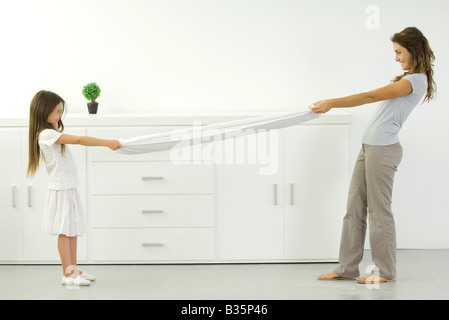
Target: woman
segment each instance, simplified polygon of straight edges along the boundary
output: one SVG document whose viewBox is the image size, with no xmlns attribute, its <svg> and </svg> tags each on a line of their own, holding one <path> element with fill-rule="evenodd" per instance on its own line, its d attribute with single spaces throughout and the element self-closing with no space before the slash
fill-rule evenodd
<svg viewBox="0 0 449 320">
<path fill-rule="evenodd" d="M 362 147 L 355 165 L 349 191 L 346 214 L 344 218 L 338 266 L 331 272 L 318 276 L 318 280 L 330 280 L 353 279 L 359 276 L 359 264 L 363 256 L 365 238 L 367 213 L 369 210 L 370 240 L 372 259 L 379 271 L 379 275 L 372 273 L 356 280 L 360 283 L 378 283 L 396 281 L 396 240 L 394 218 L 391 209 L 392 192 L 394 176 L 402 157 L 402 148 L 399 142 L 399 131 L 406 119 L 425 94 L 424 102 L 430 102 L 434 97 L 436 87 L 433 77 L 433 62 L 435 58 L 427 40 L 417 28 L 409 27 L 391 37 L 396 57 L 405 73 L 395 78 L 390 85 L 372 91 L 341 98 L 315 102 L 310 108 L 316 113 L 327 113 L 331 108 L 353 107 L 380 101 L 384 101 L 378 108 L 363 134 Z"/>
</svg>

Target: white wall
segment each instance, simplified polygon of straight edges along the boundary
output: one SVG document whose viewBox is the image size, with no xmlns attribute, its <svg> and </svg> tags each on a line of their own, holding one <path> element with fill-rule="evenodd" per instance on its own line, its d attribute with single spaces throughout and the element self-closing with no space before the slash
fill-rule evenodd
<svg viewBox="0 0 449 320">
<path fill-rule="evenodd" d="M 28 113 L 29 104 L 35 92 L 45 89 L 57 92 L 68 102 L 70 112 L 87 112 L 81 89 L 87 83 L 95 80 L 101 87 L 102 93 L 99 99 L 101 113 L 135 112 L 218 111 L 281 111 L 307 107 L 314 101 L 368 90 L 385 85 L 401 70 L 395 60 L 389 36 L 408 26 L 415 26 L 421 29 L 429 40 L 437 58 L 435 65 L 439 93 L 436 101 L 417 108 L 402 129 L 401 140 L 406 153 L 396 179 L 394 206 L 396 215 L 399 247 L 412 248 L 449 248 L 449 205 L 445 198 L 448 192 L 449 130 L 445 123 L 449 115 L 447 94 L 449 46 L 447 40 L 449 2 L 445 0 L 373 0 L 149 0 L 0 0 L 0 87 L 1 93 L 0 114 L 8 115 Z M 375 105 L 347 110 L 353 114 L 352 156 L 354 160 L 359 150 L 361 133 Z M 365 11 L 372 4 L 379 9 L 379 20 L 370 13 Z M 370 29 L 376 22 L 380 23 L 378 29 Z"/>
</svg>

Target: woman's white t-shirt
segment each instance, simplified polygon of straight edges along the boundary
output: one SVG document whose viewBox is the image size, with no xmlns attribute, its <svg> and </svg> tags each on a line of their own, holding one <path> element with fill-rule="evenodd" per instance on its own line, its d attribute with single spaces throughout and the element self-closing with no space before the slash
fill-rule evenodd
<svg viewBox="0 0 449 320">
<path fill-rule="evenodd" d="M 71 188 L 78 187 L 80 183 L 75 162 L 71 153 L 67 145 L 66 144 L 64 153 L 62 153 L 61 144 L 54 143 L 62 136 L 62 133 L 52 129 L 45 129 L 39 134 L 38 141 L 45 165 L 50 178 L 48 189 L 59 190 L 69 189 Z"/>
<path fill-rule="evenodd" d="M 402 78 L 408 80 L 411 84 L 414 91 L 410 94 L 393 99 L 387 100 L 380 104 L 364 132 L 362 142 L 363 144 L 384 146 L 394 144 L 399 142 L 399 132 L 403 124 L 427 91 L 427 76 L 424 74 L 419 73 L 415 74 L 410 74 Z"/>
</svg>

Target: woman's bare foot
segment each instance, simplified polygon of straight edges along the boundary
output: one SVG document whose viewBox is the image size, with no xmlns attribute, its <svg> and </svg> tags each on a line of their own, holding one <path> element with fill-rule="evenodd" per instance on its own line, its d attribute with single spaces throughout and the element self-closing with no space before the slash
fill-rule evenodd
<svg viewBox="0 0 449 320">
<path fill-rule="evenodd" d="M 318 280 L 340 280 L 345 279 L 333 271 L 330 272 L 325 274 L 322 274 L 318 276 Z"/>
<path fill-rule="evenodd" d="M 361 278 L 357 278 L 356 281 L 361 284 L 371 284 L 380 283 L 391 282 L 395 282 L 395 280 L 384 278 L 371 273 Z"/>
</svg>

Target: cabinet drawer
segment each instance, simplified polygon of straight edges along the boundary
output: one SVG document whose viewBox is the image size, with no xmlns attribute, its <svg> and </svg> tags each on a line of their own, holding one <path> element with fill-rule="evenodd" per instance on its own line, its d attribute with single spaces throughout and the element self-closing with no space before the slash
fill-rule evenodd
<svg viewBox="0 0 449 320">
<path fill-rule="evenodd" d="M 92 196 L 89 203 L 90 215 L 90 225 L 94 227 L 122 227 L 126 228 L 141 227 L 214 227 L 214 195 L 126 195 L 124 196 Z"/>
<path fill-rule="evenodd" d="M 106 139 L 112 139 L 129 138 L 165 132 L 170 132 L 179 129 L 185 128 L 187 127 L 173 126 L 156 126 L 152 127 L 147 127 L 131 128 L 127 127 L 123 128 L 97 128 L 89 129 L 88 134 L 90 136 Z M 133 155 L 122 154 L 113 151 L 107 148 L 88 148 L 89 156 L 89 161 L 128 161 L 132 162 L 137 161 L 170 161 L 170 150 L 157 152 Z"/>
<path fill-rule="evenodd" d="M 214 184 L 214 170 L 212 165 L 194 164 L 182 164 L 178 165 L 167 162 L 138 162 L 134 163 L 122 162 L 95 162 L 90 164 L 89 171 L 89 185 L 91 194 L 176 194 L 213 194 Z"/>
<path fill-rule="evenodd" d="M 213 260 L 215 247 L 214 234 L 214 229 L 210 228 L 163 228 L 159 229 L 92 229 L 92 255 L 93 261 L 181 261 L 204 260 Z"/>
</svg>

